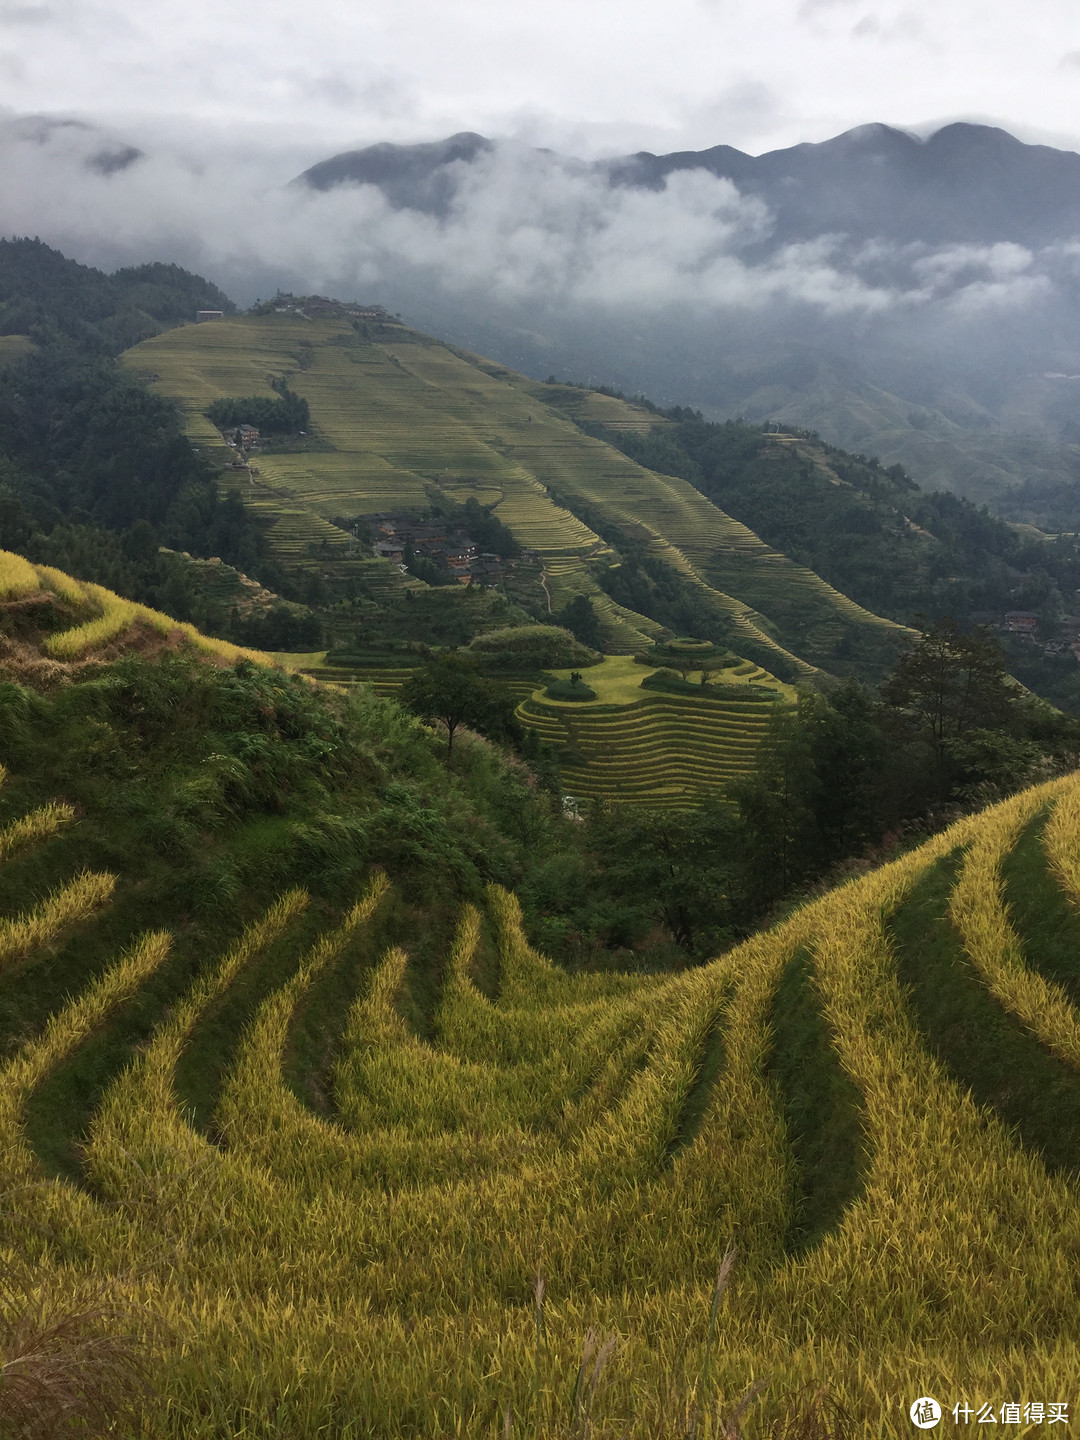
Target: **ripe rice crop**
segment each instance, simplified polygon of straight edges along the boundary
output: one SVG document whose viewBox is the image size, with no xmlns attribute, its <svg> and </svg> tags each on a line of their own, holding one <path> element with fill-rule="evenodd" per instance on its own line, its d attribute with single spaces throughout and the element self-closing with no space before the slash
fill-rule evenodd
<svg viewBox="0 0 1080 1440">
<path fill-rule="evenodd" d="M 76 606 L 87 606 L 88 598 L 84 584 L 67 575 L 61 571 L 49 566 L 38 565 L 34 567 L 44 586 L 69 603 Z"/>
<path fill-rule="evenodd" d="M 19 1116 L 26 1097 L 103 1022 L 110 1012 L 136 993 L 140 985 L 166 960 L 173 942 L 170 932 L 161 931 L 145 934 L 80 996 L 50 1018 L 40 1038 L 26 1045 L 0 1069 L 0 1147 L 4 1154 L 2 1174 L 6 1183 L 25 1179 L 33 1173 L 32 1154 L 19 1129 Z"/>
<path fill-rule="evenodd" d="M 7 551 L 0 551 L 0 598 L 12 598 L 32 593 L 41 588 L 37 572 L 29 562 L 19 556 Z"/>
<path fill-rule="evenodd" d="M 970 848 L 950 903 L 950 915 L 961 936 L 966 952 L 993 995 L 1055 1053 L 1069 1063 L 1080 1066 L 1080 1020 L 1062 989 L 1026 966 L 1022 944 L 1010 924 L 1003 901 L 1000 868 L 1002 858 L 1013 847 L 1022 828 L 1046 800 L 1047 786 L 1027 791 L 1007 809 L 987 818 Z M 1053 832 L 1059 856 L 1067 853 L 1061 837 L 1067 811 Z M 1076 780 L 1062 798 L 1075 804 Z"/>
<path fill-rule="evenodd" d="M 1072 904 L 1080 909 L 1080 786 L 1073 785 L 1063 790 L 1052 809 L 1044 833 L 1044 846 L 1051 870 Z"/>
<path fill-rule="evenodd" d="M 17 851 L 52 836 L 75 819 L 74 807 L 61 802 L 52 802 L 10 823 L 0 831 L 0 863 Z"/>
<path fill-rule="evenodd" d="M 56 659 L 71 660 L 114 639 L 130 626 L 140 613 L 140 607 L 97 585 L 87 584 L 85 588 L 89 598 L 101 606 L 103 613 L 98 617 L 65 631 L 49 636 L 45 642 L 45 650 Z"/>
<path fill-rule="evenodd" d="M 148 1433 L 174 1440 L 362 1435 L 372 1440 L 420 1436 L 610 1440 L 725 1440 L 741 1400 L 746 1438 L 810 1433 L 815 1390 L 845 1415 L 844 1436 L 907 1437 L 915 1395 L 975 1403 L 1072 1397 L 1080 1383 L 1075 1317 L 1080 1309 L 1080 1204 L 1073 1179 L 1049 1167 L 933 1050 L 900 967 L 898 925 L 938 866 L 965 851 L 942 925 L 963 941 L 956 963 L 1053 1057 L 1067 1052 L 1056 994 L 1031 988 L 1021 924 L 1005 913 L 999 866 L 1026 822 L 1053 801 L 1046 850 L 1074 847 L 1077 781 L 1071 777 L 1013 798 L 817 901 L 709 963 L 667 976 L 567 973 L 530 946 L 515 897 L 497 887 L 462 909 L 428 1018 L 411 1022 L 409 936 L 399 934 L 361 978 L 341 1035 L 331 1113 L 312 1113 L 285 1080 L 292 1024 L 314 983 L 361 934 L 386 892 L 383 878 L 302 956 L 290 979 L 258 1006 L 227 1071 L 213 1141 L 185 1120 L 173 1074 L 183 1045 L 268 943 L 284 943 L 307 898 L 292 891 L 197 977 L 97 1107 L 84 1153 L 88 1187 L 36 1180 L 24 1203 L 33 1225 L 19 1242 L 57 1284 L 121 1276 L 127 1297 L 162 1314 L 173 1334 L 154 1352 L 162 1399 L 147 1419 Z M 0 1072 L 0 1132 L 14 1185 L 34 1178 L 32 1148 L 18 1120 L 24 1097 L 134 989 L 167 937 L 144 937 L 143 957 L 95 982 Z M 804 1209 L 848 1162 L 858 1182 L 840 1196 L 810 1244 L 799 1227 Z M 472 973 L 484 937 L 494 935 L 498 979 L 482 993 Z M 837 1073 L 818 1078 L 797 1024 L 817 1035 Z M 801 975 L 795 1023 L 780 1002 L 794 973 Z M 840 1124 L 840 1088 L 855 1128 Z"/>
<path fill-rule="evenodd" d="M 235 1141 L 254 1136 L 259 1147 L 272 1142 L 275 1148 L 287 1151 L 298 1130 L 302 1137 L 304 1112 L 283 1081 L 281 1066 L 289 1022 L 301 994 L 340 954 L 371 917 L 390 886 L 383 872 L 375 874 L 364 897 L 352 907 L 339 927 L 321 936 L 288 983 L 265 1002 L 243 1040 L 238 1056 L 226 1084 L 216 1122 Z"/>
<path fill-rule="evenodd" d="M 66 928 L 88 918 L 109 902 L 116 884 L 116 876 L 106 873 L 87 872 L 44 899 L 42 903 L 20 917 L 0 920 L 0 968 L 25 958 L 38 948 L 54 939 Z"/>
</svg>

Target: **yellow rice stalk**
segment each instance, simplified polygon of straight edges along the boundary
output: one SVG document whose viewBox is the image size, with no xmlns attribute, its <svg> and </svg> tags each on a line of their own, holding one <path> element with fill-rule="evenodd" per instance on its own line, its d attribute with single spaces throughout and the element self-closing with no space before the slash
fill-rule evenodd
<svg viewBox="0 0 1080 1440">
<path fill-rule="evenodd" d="M 38 906 L 23 916 L 0 921 L 0 967 L 26 957 L 34 950 L 52 940 L 67 927 L 87 919 L 107 904 L 115 890 L 116 876 L 101 872 L 87 872 L 49 896 Z"/>
<path fill-rule="evenodd" d="M 481 914 L 475 906 L 467 904 L 464 908 L 445 968 L 442 999 L 440 1006 L 440 1029 L 448 1023 L 455 1007 L 462 1005 L 471 1009 L 474 1005 L 490 1003 L 477 988 L 472 979 L 472 966 L 481 933 Z"/>
<path fill-rule="evenodd" d="M 41 587 L 36 571 L 30 563 L 21 557 L 11 552 L 0 550 L 0 599 L 13 598 L 38 591 Z"/>
<path fill-rule="evenodd" d="M 86 652 L 111 641 L 128 628 L 137 617 L 140 607 L 99 585 L 87 583 L 85 589 L 88 597 L 101 606 L 103 613 L 98 617 L 46 638 L 45 650 L 56 659 L 71 660 Z"/>
<path fill-rule="evenodd" d="M 216 966 L 203 972 L 175 1008 L 169 1021 L 158 1030 L 138 1066 L 140 1082 L 160 1101 L 170 1090 L 173 1070 L 186 1042 L 199 1019 L 209 1007 L 224 994 L 243 969 L 271 945 L 308 906 L 311 898 L 302 889 L 293 889 L 278 899 L 260 919 L 247 926 Z"/>
<path fill-rule="evenodd" d="M 899 1348 L 936 1337 L 981 1336 L 980 1345 L 1004 1342 L 1042 1322 L 1049 1294 L 1065 1308 L 1080 1301 L 1080 1284 L 1061 1278 L 1068 1268 L 1065 1257 L 1080 1240 L 1080 1212 L 1069 1189 L 1012 1144 L 1004 1126 L 981 1110 L 953 1083 L 921 1044 L 901 996 L 883 920 L 902 901 L 934 851 L 979 835 L 983 826 L 1030 812 L 1042 801 L 1021 797 L 948 831 L 945 837 L 813 907 L 815 969 L 842 1064 L 862 1093 L 871 1157 L 865 1192 L 849 1209 L 843 1223 L 805 1261 L 778 1275 L 773 1300 L 794 1338 L 826 1332 L 855 1345 L 871 1345 L 884 1334 Z"/>
<path fill-rule="evenodd" d="M 516 1130 L 514 1100 L 530 1109 L 530 1119 L 543 1107 L 539 1096 L 528 1107 L 529 1074 L 469 1060 L 425 1044 L 413 1035 L 395 1007 L 408 959 L 403 949 L 390 949 L 371 977 L 366 995 L 353 1005 L 344 1039 L 345 1057 L 335 1071 L 335 1093 L 342 1120 L 356 1134 L 405 1125 L 417 1140 L 446 1131 L 463 1131 L 476 1136 Z"/>
<path fill-rule="evenodd" d="M 592 973 L 570 976 L 531 948 L 523 933 L 521 908 L 516 896 L 493 883 L 487 887 L 488 908 L 497 932 L 501 963 L 500 1004 L 543 1004 L 571 998 L 576 1003 L 639 989 L 642 983 L 641 977 L 606 973 Z"/>
<path fill-rule="evenodd" d="M 32 1155 L 20 1129 L 20 1113 L 27 1097 L 88 1038 L 113 1010 L 133 995 L 145 980 L 164 962 L 171 950 L 173 936 L 167 931 L 147 932 L 102 975 L 89 985 L 85 992 L 51 1017 L 40 1037 L 26 1045 L 0 1069 L 0 1153 L 5 1181 L 23 1178 L 33 1170 Z"/>
<path fill-rule="evenodd" d="M 157 1433 L 174 1440 L 233 1434 L 239 1415 L 253 1440 L 288 1434 L 304 1440 L 359 1414 L 370 1436 L 495 1434 L 502 1407 L 512 1405 L 514 1435 L 566 1436 L 567 1407 L 588 1329 L 624 1337 L 592 1436 L 653 1440 L 686 1432 L 708 1330 L 709 1292 L 721 1255 L 733 1238 L 741 1249 L 711 1373 L 727 1411 L 764 1375 L 762 1435 L 801 1385 L 824 1386 L 851 1412 L 851 1435 L 908 1436 L 907 1406 L 920 1393 L 988 1401 L 1042 1393 L 1066 1400 L 1080 1383 L 1080 1349 L 1069 1331 L 1080 1304 L 1080 1206 L 1067 1183 L 1052 1179 L 926 1055 L 899 988 L 883 922 L 932 859 L 974 839 L 999 810 L 963 823 L 884 871 L 847 886 L 700 971 L 596 994 L 591 977 L 557 976 L 546 997 L 496 1005 L 465 993 L 459 1021 L 438 1028 L 441 1052 L 403 1031 L 401 1077 L 434 1085 L 411 1101 L 418 1122 L 347 1137 L 297 1107 L 296 1124 L 259 1132 L 258 1115 L 277 1111 L 281 1052 L 298 987 L 251 1065 L 230 1150 L 188 1142 L 179 1123 L 162 1124 L 147 1086 L 130 1083 L 111 1112 L 111 1169 L 95 1151 L 90 1167 L 111 1205 L 96 1212 L 50 1188 L 35 1200 L 35 1217 L 77 1239 L 90 1267 L 140 1273 L 140 1293 L 177 1325 L 185 1340 L 164 1374 L 168 1400 Z M 782 1250 L 792 1177 L 783 1120 L 764 1070 L 775 984 L 797 946 L 806 946 L 838 1056 L 862 1096 L 870 1151 L 866 1192 L 812 1253 L 795 1262 Z M 529 1082 L 546 1087 L 535 1103 L 554 1106 L 542 1143 L 515 1147 L 520 1124 L 477 1138 L 467 1131 L 425 1132 L 420 1120 L 447 1103 L 472 1104 L 481 1076 L 514 1092 L 513 1117 Z M 701 1039 L 721 1020 L 725 1062 L 697 1137 L 667 1162 L 662 1153 L 695 1072 Z M 386 1054 L 401 1022 L 393 999 L 405 961 L 396 954 L 373 981 L 356 1044 Z M 582 1076 L 573 1025 L 604 1096 L 584 1128 L 557 1132 L 569 1084 Z M 443 1004 L 464 991 L 471 928 L 465 915 L 452 953 Z M 540 1346 L 529 1293 L 538 1266 L 549 1288 Z M 450 1163 L 455 1147 L 464 1161 L 457 1171 L 423 1171 L 425 1155 Z M 698 1440 L 719 1440 L 721 1425 L 702 1415 Z M 261 1111 L 256 1086 L 268 1083 L 272 1102 Z M 488 1022 L 510 1032 L 501 1047 Z"/>
<path fill-rule="evenodd" d="M 290 980 L 264 1002 L 241 1043 L 238 1055 L 226 1082 L 218 1114 L 218 1126 L 236 1142 L 242 1138 L 257 1139 L 263 1146 L 271 1134 L 277 1143 L 288 1145 L 290 1136 L 305 1129 L 307 1114 L 283 1081 L 281 1067 L 289 1024 L 300 997 L 321 972 L 336 959 L 370 918 L 390 887 L 384 872 L 378 872 L 372 879 L 364 896 L 352 907 L 339 927 L 321 936 Z"/>
<path fill-rule="evenodd" d="M 719 963 L 680 977 L 681 984 L 669 990 L 648 1066 L 633 1080 L 615 1113 L 602 1121 L 582 1140 L 577 1157 L 582 1168 L 595 1174 L 597 1182 L 606 1185 L 614 1180 L 646 1178 L 658 1166 L 676 1134 L 681 1108 L 697 1074 L 705 1041 L 730 996 L 730 975 L 727 967 Z"/>
<path fill-rule="evenodd" d="M 50 566 L 36 565 L 35 570 L 43 585 L 62 599 L 75 606 L 85 607 L 88 602 L 88 597 L 83 583 Z"/>
<path fill-rule="evenodd" d="M 187 622 L 178 623 L 170 620 L 169 624 L 170 628 L 179 628 L 197 648 L 214 655 L 234 666 L 238 660 L 244 659 L 263 665 L 273 665 L 271 658 L 263 652 L 236 645 L 229 642 L 205 635 L 193 625 Z"/>
<path fill-rule="evenodd" d="M 1007 807 L 987 815 L 970 849 L 950 901 L 950 916 L 961 936 L 966 953 L 994 996 L 1052 1051 L 1071 1065 L 1080 1065 L 1080 1020 L 1062 988 L 1026 966 L 1022 943 L 1009 922 L 1003 896 L 1000 862 L 1014 845 L 1022 829 L 1045 802 L 1045 786 L 1017 796 Z M 1066 798 L 1075 793 L 1075 786 L 1064 793 Z"/>
<path fill-rule="evenodd" d="M 673 1239 L 682 1234 L 682 1259 L 673 1245 L 666 1273 L 688 1265 L 694 1245 L 703 1250 L 711 1236 L 714 1257 L 730 1243 L 739 1245 L 741 1271 L 776 1265 L 781 1253 L 781 1241 L 791 1219 L 791 1159 L 784 1123 L 763 1069 L 773 1039 L 768 1025 L 772 1001 L 784 969 L 807 937 L 806 915 L 801 913 L 774 932 L 752 939 L 709 968 L 739 980 L 723 1015 L 724 1062 L 694 1141 L 675 1155 L 670 1184 L 657 1205 L 658 1228 Z"/>
<path fill-rule="evenodd" d="M 0 863 L 20 849 L 49 838 L 74 820 L 76 811 L 71 806 L 61 802 L 51 802 L 16 820 L 0 830 Z"/>
<path fill-rule="evenodd" d="M 1043 842 L 1051 870 L 1073 906 L 1080 907 L 1080 778 L 1073 776 L 1062 792 L 1051 812 L 1044 831 Z"/>
<path fill-rule="evenodd" d="M 248 926 L 215 967 L 203 972 L 154 1036 L 150 1045 L 110 1088 L 93 1122 L 89 1158 L 100 1174 L 121 1187 L 129 1180 L 127 1159 L 132 1149 L 138 1152 L 143 1141 L 149 1154 L 160 1154 L 159 1144 L 189 1158 L 206 1154 L 205 1142 L 182 1119 L 174 1085 L 175 1067 L 184 1046 L 200 1017 L 227 989 L 243 968 L 279 937 L 310 901 L 301 889 L 286 893 L 258 920 Z"/>
</svg>

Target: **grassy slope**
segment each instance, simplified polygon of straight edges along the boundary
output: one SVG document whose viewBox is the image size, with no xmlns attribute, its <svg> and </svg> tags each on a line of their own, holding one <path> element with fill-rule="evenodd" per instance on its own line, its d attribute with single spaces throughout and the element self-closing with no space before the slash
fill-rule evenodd
<svg viewBox="0 0 1080 1440">
<path fill-rule="evenodd" d="M 795 1424 L 819 1386 L 847 1412 L 844 1435 L 908 1436 L 910 1400 L 923 1393 L 971 1403 L 1073 1398 L 1080 1379 L 1075 1317 L 1080 1300 L 1080 1196 L 1075 1188 L 1080 1022 L 1070 1007 L 1019 1012 L 1025 976 L 1054 977 L 1072 994 L 1080 868 L 1080 778 L 1057 781 L 965 821 L 893 864 L 827 895 L 724 957 L 671 978 L 561 973 L 523 944 L 513 903 L 497 888 L 469 897 L 397 883 L 319 969 L 297 969 L 362 889 L 363 867 L 318 885 L 313 904 L 205 1005 L 183 1008 L 246 923 L 299 877 L 274 813 L 216 830 L 202 885 L 233 849 L 244 857 L 242 899 L 204 897 L 171 860 L 140 845 L 101 765 L 82 769 L 82 813 L 70 830 L 0 865 L 0 918 L 89 864 L 121 875 L 112 906 L 18 966 L 0 969 L 0 1190 L 20 1194 L 18 1226 L 0 1221 L 0 1258 L 19 1254 L 33 1267 L 30 1285 L 67 1296 L 100 1282 L 167 1318 L 152 1361 L 163 1391 L 150 1431 L 175 1440 L 341 1436 L 495 1435 L 503 1429 L 544 1437 L 683 1437 L 697 1405 L 697 1434 L 711 1437 L 755 1380 L 763 1383 L 746 1434 L 827 1433 Z M 77 1002 L 146 924 L 174 931 L 174 955 L 79 1037 Z M 0 828 L 49 797 L 47 776 L 22 772 L 0 787 Z M 619 1337 L 601 1384 L 571 1399 L 589 1328 Z M 710 1345 L 709 1303 L 720 1257 L 734 1239 L 740 1256 Z M 333 837 L 305 883 L 338 860 Z M 126 722 L 144 744 L 146 720 L 137 707 Z M 617 664 L 603 693 L 615 698 L 624 682 Z M 532 1290 L 538 1271 L 546 1284 L 540 1314 Z M 186 1015 L 178 1051 L 163 1046 Z M 81 738 L 101 750 L 101 727 Z"/>
<path fill-rule="evenodd" d="M 270 394 L 266 377 L 283 374 L 308 402 L 321 440 L 334 448 L 260 457 L 258 478 L 239 482 L 245 497 L 275 521 L 271 537 L 283 559 L 310 564 L 320 545 L 331 562 L 346 555 L 349 537 L 329 524 L 332 517 L 424 503 L 431 492 L 491 504 L 522 543 L 543 552 L 553 605 L 559 606 L 578 593 L 598 593 L 586 562 L 608 548 L 572 511 L 576 506 L 648 545 L 652 552 L 687 577 L 703 606 L 732 619 L 736 647 L 740 634 L 796 661 L 806 674 L 843 654 L 857 657 L 870 671 L 887 667 L 904 632 L 864 610 L 773 550 L 679 479 L 652 474 L 579 429 L 555 404 L 567 387 L 539 387 L 514 373 L 395 325 L 381 327 L 373 342 L 361 339 L 343 318 L 313 321 L 277 314 L 181 328 L 128 351 L 130 365 L 159 374 L 158 389 L 177 397 L 188 411 L 191 438 L 210 447 L 220 441 L 200 411 L 219 395 Z M 601 601 L 609 649 L 632 651 L 656 628 Z M 643 424 L 646 414 L 599 395 L 584 402 L 584 418 Z"/>
</svg>

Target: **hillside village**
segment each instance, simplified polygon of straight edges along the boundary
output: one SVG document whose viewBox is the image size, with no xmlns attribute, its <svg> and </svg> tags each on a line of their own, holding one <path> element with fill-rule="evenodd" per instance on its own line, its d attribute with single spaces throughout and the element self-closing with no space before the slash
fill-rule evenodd
<svg viewBox="0 0 1080 1440">
<path fill-rule="evenodd" d="M 436 518 L 428 518 L 406 513 L 391 512 L 360 516 L 357 520 L 374 532 L 373 554 L 394 564 L 404 573 L 408 570 L 408 561 L 415 555 L 424 556 L 460 585 L 497 585 L 503 578 L 509 561 L 495 552 L 481 552 L 465 531 L 450 526 Z M 533 563 L 538 557 L 535 551 L 523 550 L 520 559 Z"/>
</svg>

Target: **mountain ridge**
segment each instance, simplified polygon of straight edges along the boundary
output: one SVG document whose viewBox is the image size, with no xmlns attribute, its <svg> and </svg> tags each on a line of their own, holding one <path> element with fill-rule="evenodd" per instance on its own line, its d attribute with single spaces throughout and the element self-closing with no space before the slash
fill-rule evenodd
<svg viewBox="0 0 1080 1440">
<path fill-rule="evenodd" d="M 1080 229 L 1080 153 L 1021 141 L 1001 127 L 954 121 L 923 138 L 880 122 L 866 123 L 821 142 L 804 142 L 754 156 L 722 143 L 703 149 L 656 154 L 648 151 L 588 162 L 568 156 L 555 157 L 571 168 L 605 176 L 613 186 L 659 189 L 677 172 L 698 169 L 731 180 L 775 209 L 778 223 L 771 239 L 781 243 L 820 232 L 821 225 L 863 238 L 884 232 L 899 240 L 935 243 L 989 241 L 1046 242 L 1048 215 L 1054 235 L 1071 235 Z M 384 142 L 331 156 L 304 171 L 291 183 L 323 190 L 348 182 L 379 185 L 395 205 L 442 213 L 457 187 L 449 168 L 491 154 L 501 142 L 468 131 L 438 141 L 407 144 Z M 837 208 L 842 187 L 853 192 L 848 203 Z"/>
</svg>

